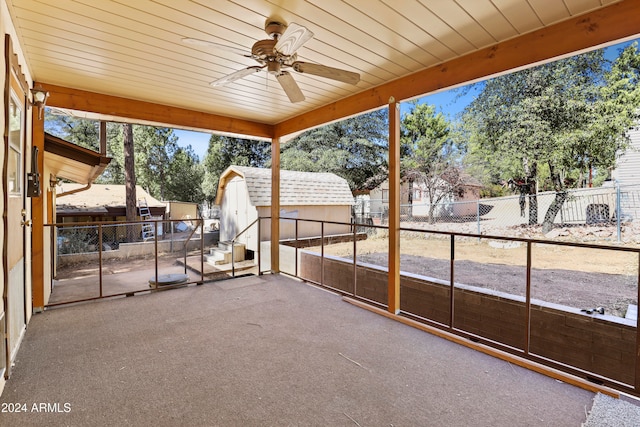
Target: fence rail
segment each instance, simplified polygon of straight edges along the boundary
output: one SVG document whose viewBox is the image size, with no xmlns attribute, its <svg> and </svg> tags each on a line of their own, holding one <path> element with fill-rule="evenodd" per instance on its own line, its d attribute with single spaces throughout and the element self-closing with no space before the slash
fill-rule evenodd
<svg viewBox="0 0 640 427">
<path fill-rule="evenodd" d="M 165 234 L 159 233 L 163 226 L 172 228 L 182 220 L 148 220 L 132 222 L 89 222 L 44 224 L 50 230 L 51 242 L 52 300 L 46 307 L 118 296 L 127 296 L 142 292 L 149 292 L 152 287 L 158 288 L 161 283 L 164 289 L 196 283 L 200 284 L 204 282 L 203 270 L 204 250 L 204 220 L 193 220 L 194 227 L 179 235 L 182 239 L 172 233 Z M 170 275 L 177 274 L 178 268 L 172 268 L 169 274 L 160 274 L 159 258 L 163 253 L 177 253 L 184 255 L 183 272 L 185 279 L 172 283 Z M 133 272 L 151 270 L 141 285 L 134 281 L 127 283 L 127 279 L 121 280 L 107 280 L 119 275 L 118 271 L 128 262 L 134 260 L 142 261 Z M 187 253 L 191 248 L 199 251 L 201 260 L 199 277 L 194 280 L 189 279 L 187 273 Z M 150 224 L 154 232 L 152 239 L 142 239 L 142 226 Z M 70 277 L 66 280 L 57 280 L 56 276 L 64 269 L 70 270 Z M 107 270 L 104 265 L 107 260 L 114 260 L 118 266 L 114 271 Z M 89 271 L 84 279 L 76 277 L 78 267 Z M 193 245 L 191 240 L 196 229 L 200 230 L 200 241 Z"/>
<path fill-rule="evenodd" d="M 542 230 L 541 226 L 548 210 L 556 197 L 556 192 L 542 192 L 535 195 L 535 200 L 531 196 L 519 195 L 463 201 L 450 201 L 433 205 L 420 201 L 400 204 L 401 225 L 410 227 L 437 229 L 453 232 L 487 234 L 505 236 L 555 239 L 559 237 L 578 242 L 599 241 L 622 243 L 640 243 L 640 186 L 627 186 L 615 184 L 604 187 L 567 190 L 566 198 L 550 226 Z M 354 221 L 360 224 L 385 224 L 388 216 L 388 201 L 377 199 L 367 199 L 360 196 L 355 199 L 353 211 Z M 594 230 L 584 230 L 579 227 L 599 227 L 596 236 Z M 534 202 L 538 209 L 530 208 Z"/>
</svg>

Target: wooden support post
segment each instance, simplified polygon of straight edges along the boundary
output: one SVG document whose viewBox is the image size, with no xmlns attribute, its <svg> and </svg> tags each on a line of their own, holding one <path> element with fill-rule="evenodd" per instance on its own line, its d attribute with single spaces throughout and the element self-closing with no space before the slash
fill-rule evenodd
<svg viewBox="0 0 640 427">
<path fill-rule="evenodd" d="M 106 156 L 107 150 L 107 123 L 103 120 L 101 120 L 100 123 L 99 140 L 100 138 L 100 154 Z"/>
<path fill-rule="evenodd" d="M 635 382 L 634 387 L 636 392 L 640 391 L 640 328 L 636 327 L 636 341 L 635 345 L 636 347 L 635 370 Z M 638 254 L 638 263 L 637 272 L 638 276 L 637 279 L 638 297 L 637 302 L 640 301 L 640 254 Z M 636 317 L 636 325 L 640 325 L 640 310 L 637 310 Z"/>
<path fill-rule="evenodd" d="M 45 198 L 51 197 L 47 190 L 42 192 L 40 197 L 30 197 L 31 205 L 32 227 L 31 266 L 33 311 L 43 311 L 45 303 L 45 234 L 48 236 L 55 231 L 49 226 L 47 234 L 44 229 L 45 217 Z M 34 107 L 32 109 L 32 146 L 38 148 L 40 153 L 37 166 L 39 171 L 44 172 L 44 120 L 39 117 L 39 109 Z M 48 182 L 48 177 L 41 176 L 42 186 L 46 189 L 45 183 Z M 47 282 L 46 286 L 52 285 Z"/>
<path fill-rule="evenodd" d="M 400 111 L 399 104 L 392 96 L 389 100 L 389 208 L 388 234 L 389 246 L 388 255 L 388 311 L 394 314 L 398 314 L 400 309 Z"/>
<path fill-rule="evenodd" d="M 280 197 L 280 138 L 273 138 L 271 146 L 271 175 L 272 179 L 271 186 L 271 269 L 272 273 L 279 273 L 279 217 L 280 205 L 279 201 Z"/>
</svg>

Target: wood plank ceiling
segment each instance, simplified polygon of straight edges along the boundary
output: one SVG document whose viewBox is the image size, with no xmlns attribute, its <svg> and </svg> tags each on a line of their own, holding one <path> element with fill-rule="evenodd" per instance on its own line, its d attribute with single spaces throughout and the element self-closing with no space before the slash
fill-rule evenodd
<svg viewBox="0 0 640 427">
<path fill-rule="evenodd" d="M 235 0 L 7 0 L 9 10 L 34 81 L 249 121 L 272 126 L 396 80 L 488 47 L 616 3 L 609 0 Z M 183 38 L 193 38 L 217 43 L 249 53 L 254 42 L 266 38 L 264 23 L 269 18 L 305 26 L 315 35 L 298 50 L 298 60 L 326 65 L 359 73 L 362 79 L 355 85 L 291 71 L 307 99 L 292 104 L 276 80 L 265 72 L 255 73 L 222 87 L 212 87 L 209 83 L 235 71 L 258 64 L 252 59 L 220 47 L 191 45 L 183 42 Z"/>
</svg>

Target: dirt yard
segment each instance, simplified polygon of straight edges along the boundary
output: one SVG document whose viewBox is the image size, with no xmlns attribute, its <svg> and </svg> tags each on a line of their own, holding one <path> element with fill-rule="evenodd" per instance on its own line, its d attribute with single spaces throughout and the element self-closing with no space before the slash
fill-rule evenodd
<svg viewBox="0 0 640 427">
<path fill-rule="evenodd" d="M 103 260 L 103 275 L 124 273 L 147 268 L 152 268 L 156 265 L 153 257 L 142 257 L 123 260 L 114 258 Z M 57 269 L 56 279 L 67 279 L 80 277 L 98 275 L 98 264 L 96 260 L 83 263 L 79 263 L 61 268 Z M 162 255 L 158 257 L 158 267 L 161 269 L 176 265 L 176 260 L 178 257 L 174 254 Z"/>
<path fill-rule="evenodd" d="M 532 298 L 582 309 L 605 307 L 605 314 L 624 317 L 629 304 L 637 304 L 638 288 L 638 253 L 534 244 L 532 248 L 532 270 L 531 274 Z M 479 242 L 475 240 L 455 241 L 455 261 L 454 268 L 455 282 L 482 287 L 517 295 L 524 296 L 526 287 L 526 245 L 515 246 L 506 241 Z M 450 241 L 443 239 L 401 238 L 401 271 L 447 280 L 450 276 Z M 371 238 L 357 243 L 358 261 L 387 266 L 388 239 L 383 238 Z M 325 254 L 353 258 L 353 243 L 342 243 L 325 247 Z"/>
</svg>

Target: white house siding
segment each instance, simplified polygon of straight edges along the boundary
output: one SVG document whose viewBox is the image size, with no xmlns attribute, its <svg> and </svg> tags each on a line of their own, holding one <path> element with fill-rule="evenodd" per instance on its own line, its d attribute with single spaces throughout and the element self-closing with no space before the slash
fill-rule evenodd
<svg viewBox="0 0 640 427">
<path fill-rule="evenodd" d="M 309 220 L 350 223 L 351 215 L 351 210 L 350 206 L 287 206 L 280 209 L 280 239 L 294 239 L 296 236 L 296 219 L 298 219 L 298 238 L 320 237 L 323 231 L 325 236 L 348 233 L 352 230 L 349 225 L 325 224 L 322 231 L 320 222 L 304 221 Z M 271 237 L 271 231 L 266 222 L 261 225 L 260 241 L 268 241 Z M 261 217 L 270 217 L 270 207 L 259 207 L 258 211 Z"/>
<path fill-rule="evenodd" d="M 640 125 L 633 127 L 629 132 L 630 146 L 625 152 L 621 154 L 616 164 L 616 168 L 612 172 L 612 177 L 621 187 L 620 198 L 621 217 L 624 219 L 640 219 Z"/>
<path fill-rule="evenodd" d="M 631 129 L 629 133 L 630 141 L 630 146 L 619 158 L 617 162 L 616 167 L 612 172 L 612 178 L 618 181 L 622 185 L 633 185 L 640 184 L 640 125 Z"/>
</svg>

